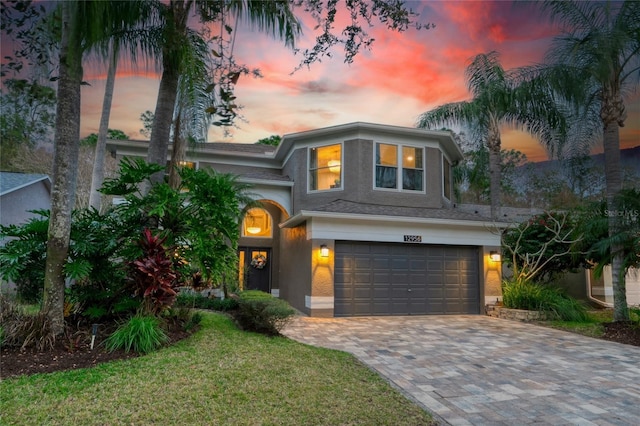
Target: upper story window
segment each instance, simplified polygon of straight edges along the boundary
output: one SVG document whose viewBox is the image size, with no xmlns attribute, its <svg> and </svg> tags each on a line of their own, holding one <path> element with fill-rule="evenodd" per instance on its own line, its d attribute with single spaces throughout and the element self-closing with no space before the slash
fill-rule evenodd
<svg viewBox="0 0 640 426">
<path fill-rule="evenodd" d="M 265 210 L 261 208 L 251 208 L 246 213 L 242 225 L 242 237 L 248 237 L 271 238 L 273 233 L 271 215 Z"/>
<path fill-rule="evenodd" d="M 376 151 L 375 187 L 411 191 L 424 191 L 424 154 L 422 148 L 407 146 L 377 143 Z"/>
<path fill-rule="evenodd" d="M 342 148 L 341 144 L 337 144 L 328 146 L 309 148 L 309 190 L 314 191 L 334 189 L 342 189 Z"/>
</svg>

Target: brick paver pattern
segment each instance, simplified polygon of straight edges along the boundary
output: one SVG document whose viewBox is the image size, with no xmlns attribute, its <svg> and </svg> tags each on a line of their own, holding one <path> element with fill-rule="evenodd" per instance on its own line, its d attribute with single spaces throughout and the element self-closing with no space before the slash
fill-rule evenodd
<svg viewBox="0 0 640 426">
<path fill-rule="evenodd" d="M 323 318 L 298 317 L 282 333 L 303 343 L 350 352 L 431 413 L 443 424 L 460 425 L 523 425 L 527 424 L 572 425 L 640 425 L 640 347 L 614 343 L 530 324 L 482 316 L 451 316 Z"/>
</svg>

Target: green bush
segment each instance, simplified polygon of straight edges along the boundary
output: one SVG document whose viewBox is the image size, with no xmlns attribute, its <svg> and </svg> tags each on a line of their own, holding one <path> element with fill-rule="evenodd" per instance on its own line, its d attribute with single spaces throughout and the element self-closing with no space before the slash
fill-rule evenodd
<svg viewBox="0 0 640 426">
<path fill-rule="evenodd" d="M 236 314 L 236 318 L 240 326 L 244 329 L 249 331 L 253 331 L 269 335 L 278 335 L 282 329 L 292 320 L 295 311 L 286 301 L 273 297 L 267 293 L 252 290 L 240 293 L 238 301 L 238 310 Z"/>
<path fill-rule="evenodd" d="M 629 307 L 630 319 L 635 325 L 640 326 L 640 306 L 631 306 L 633 307 Z"/>
<path fill-rule="evenodd" d="M 558 319 L 566 321 L 587 321 L 589 317 L 585 306 L 580 302 L 563 294 L 560 289 L 552 288 L 546 286 L 525 281 L 505 281 L 503 288 L 503 303 L 505 307 L 515 309 L 543 311 Z"/>
<path fill-rule="evenodd" d="M 105 346 L 108 351 L 114 351 L 122 348 L 126 352 L 132 351 L 143 354 L 151 352 L 161 347 L 164 343 L 168 342 L 169 338 L 162 329 L 159 321 L 156 317 L 148 316 L 136 315 L 123 324 L 112 334 L 105 340 Z"/>
<path fill-rule="evenodd" d="M 237 309 L 238 305 L 237 300 L 229 298 L 227 299 L 208 298 L 199 294 L 191 293 L 179 293 L 176 300 L 175 305 L 177 307 L 188 307 L 200 309 L 206 309 L 218 311 L 231 311 Z"/>
</svg>

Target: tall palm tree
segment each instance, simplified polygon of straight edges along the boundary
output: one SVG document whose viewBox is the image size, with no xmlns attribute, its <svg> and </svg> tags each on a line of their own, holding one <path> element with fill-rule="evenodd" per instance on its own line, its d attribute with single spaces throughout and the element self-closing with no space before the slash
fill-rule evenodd
<svg viewBox="0 0 640 426">
<path fill-rule="evenodd" d="M 188 56 L 190 36 L 193 32 L 188 25 L 188 17 L 193 13 L 198 15 L 202 22 L 209 23 L 220 19 L 224 13 L 233 12 L 240 18 L 244 18 L 257 28 L 284 40 L 286 45 L 293 47 L 295 38 L 300 31 L 300 25 L 290 8 L 290 3 L 285 0 L 228 0 L 215 2 L 200 0 L 170 0 L 168 4 L 160 4 L 163 23 L 162 36 L 162 72 L 147 158 L 148 162 L 162 165 L 166 164 L 170 135 L 173 122 L 180 77 L 190 60 Z M 163 176 L 159 174 L 153 178 L 157 183 Z"/>
<path fill-rule="evenodd" d="M 125 10 L 138 10 L 138 18 L 134 25 L 128 24 L 124 28 L 116 21 L 108 36 L 102 42 L 97 44 L 94 49 L 98 60 L 107 59 L 108 69 L 97 141 L 95 149 L 89 203 L 89 207 L 101 210 L 101 194 L 97 191 L 102 185 L 104 178 L 104 162 L 112 100 L 115 86 L 116 72 L 120 53 L 125 49 L 128 56 L 135 64 L 140 53 L 146 57 L 152 57 L 159 56 L 157 38 L 154 34 L 153 24 L 157 22 L 157 3 L 153 0 L 130 0 L 124 4 L 118 2 L 113 5 L 116 16 L 118 9 Z"/>
<path fill-rule="evenodd" d="M 564 116 L 552 96 L 539 90 L 537 81 L 521 81 L 518 73 L 505 71 L 499 61 L 499 54 L 494 51 L 486 54 L 479 54 L 472 61 L 465 71 L 468 88 L 473 97 L 470 101 L 464 101 L 446 104 L 421 114 L 416 125 L 421 128 L 435 128 L 442 125 L 460 125 L 471 130 L 471 137 L 481 141 L 489 149 L 490 193 L 491 215 L 495 221 L 500 217 L 501 201 L 501 127 L 506 125 L 525 131 L 537 138 L 552 153 L 560 143 L 564 130 Z"/>
<path fill-rule="evenodd" d="M 585 127 L 598 126 L 600 131 L 583 134 L 583 140 L 592 145 L 601 139 L 604 147 L 606 188 L 608 210 L 615 211 L 615 199 L 623 187 L 620 158 L 620 143 L 619 128 L 623 127 L 627 116 L 625 108 L 625 95 L 633 90 L 637 90 L 640 79 L 640 2 L 632 0 L 621 2 L 544 1 L 542 7 L 552 19 L 562 25 L 562 34 L 555 39 L 546 59 L 552 67 L 544 69 L 542 73 L 553 88 L 573 103 L 579 113 L 580 124 Z M 623 262 L 620 247 L 612 245 L 612 281 L 614 296 L 614 321 L 624 321 L 629 319 L 626 297 Z M 609 216 L 609 234 L 612 239 L 618 232 L 617 215 L 613 214 Z"/>
<path fill-rule="evenodd" d="M 113 96 L 118 58 L 119 48 L 117 44 L 113 43 L 110 49 L 108 61 L 108 68 L 101 117 L 99 126 L 98 137 L 95 149 L 94 160 L 89 198 L 89 207 L 99 211 L 101 208 L 101 194 L 97 191 L 102 185 L 104 178 L 104 162 L 106 150 L 106 143 L 111 107 Z"/>
</svg>

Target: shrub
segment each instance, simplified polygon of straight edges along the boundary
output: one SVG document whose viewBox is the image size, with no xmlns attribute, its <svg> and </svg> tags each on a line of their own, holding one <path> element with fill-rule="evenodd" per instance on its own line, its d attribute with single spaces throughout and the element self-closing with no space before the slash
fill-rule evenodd
<svg viewBox="0 0 640 426">
<path fill-rule="evenodd" d="M 179 307 L 183 306 L 200 309 L 208 309 L 218 311 L 231 311 L 237 309 L 238 305 L 237 300 L 229 298 L 225 299 L 209 298 L 199 294 L 191 293 L 179 293 L 176 299 L 174 306 Z"/>
<path fill-rule="evenodd" d="M 630 317 L 630 319 L 635 325 L 640 326 L 640 304 L 639 306 L 635 306 L 629 307 Z"/>
<path fill-rule="evenodd" d="M 174 288 L 177 284 L 177 275 L 172 260 L 167 252 L 167 248 L 163 245 L 166 238 L 161 238 L 152 234 L 149 228 L 143 230 L 143 236 L 138 243 L 143 251 L 143 255 L 131 263 L 132 279 L 132 288 L 135 295 L 143 298 L 145 310 L 149 313 L 157 314 L 170 307 L 174 302 L 177 294 Z"/>
<path fill-rule="evenodd" d="M 258 332 L 270 335 L 278 335 L 282 329 L 289 323 L 295 313 L 295 311 L 286 301 L 273 297 L 267 293 L 253 290 L 240 293 L 236 318 L 241 327 L 246 330 Z"/>
<path fill-rule="evenodd" d="M 160 322 L 156 317 L 150 316 L 136 315 L 117 328 L 115 332 L 105 339 L 105 346 L 108 351 L 113 351 L 121 349 L 127 352 L 132 351 L 143 354 L 151 352 L 157 349 L 170 340 L 160 326 Z"/>
<path fill-rule="evenodd" d="M 508 308 L 530 310 L 544 311 L 559 319 L 567 321 L 584 321 L 588 320 L 588 315 L 586 307 L 580 302 L 561 293 L 560 289 L 552 288 L 526 281 L 515 280 L 505 282 L 503 289 L 503 305 Z"/>
</svg>

